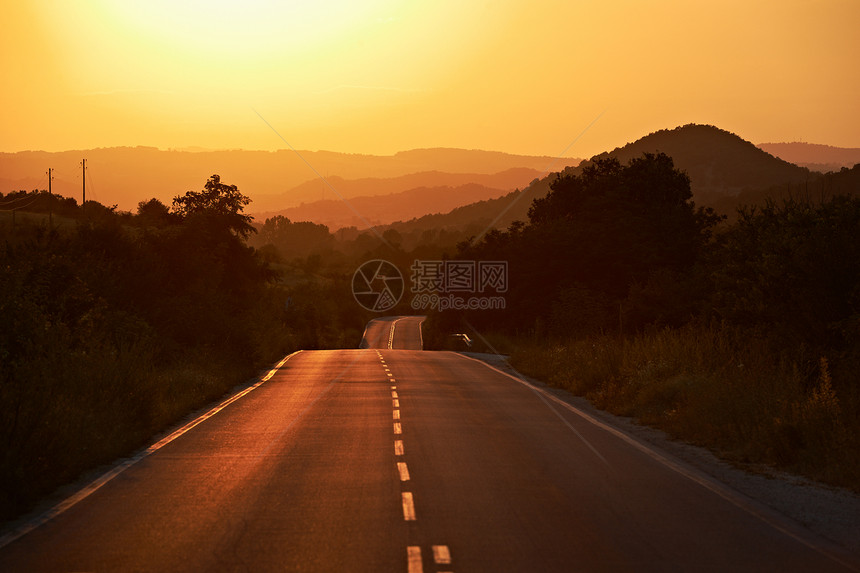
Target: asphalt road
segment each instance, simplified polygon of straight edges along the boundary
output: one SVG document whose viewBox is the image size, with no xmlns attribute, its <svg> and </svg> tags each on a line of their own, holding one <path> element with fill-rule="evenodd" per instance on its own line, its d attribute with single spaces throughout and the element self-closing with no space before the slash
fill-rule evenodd
<svg viewBox="0 0 860 573">
<path fill-rule="evenodd" d="M 417 318 L 379 320 L 367 327 L 364 349 L 304 352 L 291 355 L 269 379 L 142 455 L 95 484 L 99 488 L 25 534 L 0 541 L 0 571 L 372 571 L 376 572 L 671 571 L 849 571 L 848 557 L 834 552 L 809 533 L 625 435 L 480 362 L 454 353 L 396 349 L 421 345 Z"/>
<path fill-rule="evenodd" d="M 425 317 L 407 316 L 396 316 L 394 317 L 384 317 L 370 321 L 367 325 L 359 348 L 413 350 L 423 350 L 422 324 Z"/>
</svg>

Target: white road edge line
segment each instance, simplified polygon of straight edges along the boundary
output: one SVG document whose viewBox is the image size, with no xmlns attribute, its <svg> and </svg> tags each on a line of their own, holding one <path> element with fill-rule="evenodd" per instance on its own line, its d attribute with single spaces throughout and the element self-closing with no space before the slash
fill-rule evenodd
<svg viewBox="0 0 860 573">
<path fill-rule="evenodd" d="M 396 325 L 397 321 L 401 319 L 397 319 L 392 322 L 390 328 L 388 345 L 388 349 L 393 349 L 393 342 Z"/>
<path fill-rule="evenodd" d="M 388 349 L 393 349 L 393 343 L 395 334 L 396 324 L 400 321 L 411 317 L 407 316 L 402 316 L 392 321 L 390 328 L 389 340 L 388 345 Z M 419 336 L 421 334 L 419 328 Z M 423 348 L 423 340 L 422 342 L 422 350 Z"/>
<path fill-rule="evenodd" d="M 218 405 L 155 443 L 142 452 L 116 466 L 89 483 L 73 494 L 30 522 L 0 538 L 0 549 L 8 545 L 65 512 L 97 491 L 127 469 L 157 451 L 257 388 L 270 379 L 283 365 L 288 359 L 303 351 L 299 350 L 288 355 L 279 362 L 263 377 L 251 386 L 223 401 Z"/>
<path fill-rule="evenodd" d="M 844 561 L 821 544 L 815 543 L 800 532 L 791 531 L 783 522 L 791 520 L 784 516 L 705 474 L 663 455 L 644 443 L 622 431 L 598 420 L 585 412 L 521 378 L 512 375 L 483 361 L 458 353 L 453 353 L 463 358 L 476 362 L 545 396 L 585 420 L 619 438 L 661 464 L 707 489 L 782 533 L 794 539 L 809 548 L 852 570 L 858 570 L 854 565 Z M 817 535 L 809 531 L 809 535 Z M 803 527 L 798 525 L 798 531 Z"/>
</svg>

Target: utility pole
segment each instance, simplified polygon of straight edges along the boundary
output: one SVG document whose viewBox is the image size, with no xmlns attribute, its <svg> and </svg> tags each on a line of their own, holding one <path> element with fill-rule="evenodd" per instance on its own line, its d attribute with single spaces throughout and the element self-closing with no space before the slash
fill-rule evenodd
<svg viewBox="0 0 860 573">
<path fill-rule="evenodd" d="M 84 215 L 85 213 L 86 191 L 86 159 L 83 159 L 81 164 L 82 166 L 82 182 L 83 186 L 82 191 L 82 210 Z"/>
<path fill-rule="evenodd" d="M 52 168 L 48 168 L 48 187 L 49 199 L 48 197 L 49 205 L 49 228 L 52 227 L 52 207 L 53 203 L 52 190 Z"/>
</svg>

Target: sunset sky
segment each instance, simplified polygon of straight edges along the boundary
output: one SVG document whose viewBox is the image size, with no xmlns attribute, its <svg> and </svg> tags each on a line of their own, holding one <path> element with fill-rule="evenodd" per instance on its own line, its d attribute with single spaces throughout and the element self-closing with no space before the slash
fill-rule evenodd
<svg viewBox="0 0 860 573">
<path fill-rule="evenodd" d="M 134 1 L 106 0 L 51 1 L 5 2 L 2 11 L 2 98 L 0 151 L 83 149 L 97 147 L 146 145 L 160 148 L 263 149 L 293 148 L 381 154 L 422 147 L 477 148 L 523 154 L 582 157 L 616 147 L 656 130 L 693 122 L 714 124 L 754 142 L 801 141 L 860 148 L 860 33 L 860 4 L 857 0 L 703 1 L 488 1 L 322 0 L 294 2 L 245 0 L 235 2 L 163 0 Z"/>
</svg>

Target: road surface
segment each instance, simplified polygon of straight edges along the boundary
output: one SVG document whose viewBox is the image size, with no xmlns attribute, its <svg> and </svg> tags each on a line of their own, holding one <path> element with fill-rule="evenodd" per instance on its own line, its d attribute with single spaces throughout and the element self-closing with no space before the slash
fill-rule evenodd
<svg viewBox="0 0 860 573">
<path fill-rule="evenodd" d="M 485 364 L 455 353 L 397 349 L 420 346 L 419 318 L 383 319 L 368 326 L 363 349 L 303 352 L 292 355 L 266 380 L 207 414 L 94 484 L 92 493 L 76 497 L 59 514 L 23 535 L 9 535 L 0 543 L 0 571 L 346 571 L 367 572 L 774 571 L 849 571 L 852 557 L 833 551 L 819 540 L 657 452 Z"/>
<path fill-rule="evenodd" d="M 398 316 L 394 317 L 385 317 L 369 321 L 360 344 L 360 348 L 413 350 L 423 350 L 422 324 L 425 317 L 417 316 Z"/>
</svg>

